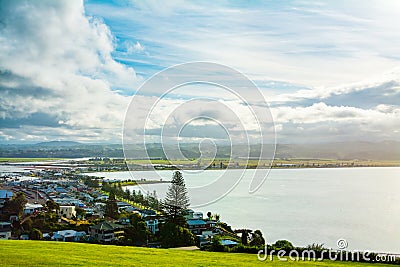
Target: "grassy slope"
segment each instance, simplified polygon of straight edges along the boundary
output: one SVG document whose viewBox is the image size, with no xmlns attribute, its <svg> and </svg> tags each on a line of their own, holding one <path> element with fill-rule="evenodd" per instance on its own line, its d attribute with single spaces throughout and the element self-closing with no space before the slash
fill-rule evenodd
<svg viewBox="0 0 400 267">
<path fill-rule="evenodd" d="M 197 251 L 187 251 L 130 247 L 122 247 L 90 244 L 36 241 L 0 241 L 0 266 L 94 266 L 98 267 L 105 266 L 258 266 L 285 266 L 289 264 L 293 266 L 309 266 L 313 265 L 320 266 L 358 266 L 367 267 L 372 265 L 363 263 L 337 262 L 326 261 L 320 262 L 280 262 L 276 260 L 263 262 L 258 261 L 256 255 L 250 254 L 216 253 Z M 376 267 L 380 265 L 374 264 Z"/>
</svg>

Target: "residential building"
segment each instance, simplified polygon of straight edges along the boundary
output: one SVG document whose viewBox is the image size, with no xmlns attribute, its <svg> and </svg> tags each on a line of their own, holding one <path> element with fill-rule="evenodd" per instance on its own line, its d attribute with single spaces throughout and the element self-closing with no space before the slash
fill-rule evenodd
<svg viewBox="0 0 400 267">
<path fill-rule="evenodd" d="M 94 226 L 90 227 L 90 237 L 100 242 L 111 242 L 115 240 L 117 240 L 123 237 L 124 235 L 124 226 L 119 224 L 112 223 L 110 222 L 104 221 Z"/>
<path fill-rule="evenodd" d="M 86 239 L 86 232 L 82 231 L 78 232 L 73 230 L 62 230 L 64 231 L 59 231 L 55 232 L 51 238 L 51 239 L 56 241 L 73 242 L 77 242 Z"/>
<path fill-rule="evenodd" d="M 202 233 L 202 231 L 207 230 L 207 225 L 205 221 L 204 220 L 196 219 L 190 219 L 188 220 L 187 221 L 187 226 L 190 231 L 194 234 L 198 235 Z"/>
<path fill-rule="evenodd" d="M 35 204 L 27 203 L 25 206 L 24 210 L 24 214 L 27 215 L 32 214 L 38 211 L 41 211 L 43 207 L 41 204 Z"/>
<path fill-rule="evenodd" d="M 13 194 L 11 191 L 5 190 L 0 190 L 0 208 L 2 208 L 3 207 L 5 202 L 10 199 L 12 198 Z"/>
<path fill-rule="evenodd" d="M 11 223 L 7 222 L 0 222 L 0 240 L 6 240 L 11 238 Z"/>
<path fill-rule="evenodd" d="M 145 217 L 144 218 L 145 222 L 147 227 L 152 234 L 156 234 L 159 230 L 160 220 L 159 216 L 147 216 Z"/>
<path fill-rule="evenodd" d="M 76 213 L 75 206 L 59 206 L 59 210 L 57 212 L 59 215 L 68 219 L 73 219 L 71 218 L 76 217 Z"/>
</svg>

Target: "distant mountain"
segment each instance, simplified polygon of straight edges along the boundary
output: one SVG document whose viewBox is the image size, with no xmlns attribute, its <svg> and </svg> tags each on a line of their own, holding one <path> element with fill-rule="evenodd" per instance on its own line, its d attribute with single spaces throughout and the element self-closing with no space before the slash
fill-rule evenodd
<svg viewBox="0 0 400 267">
<path fill-rule="evenodd" d="M 73 141 L 50 141 L 46 142 L 42 142 L 35 144 L 35 146 L 48 147 L 62 147 L 77 146 L 81 145 L 81 143 Z"/>
<path fill-rule="evenodd" d="M 400 142 L 396 141 L 368 142 L 360 142 L 345 142 L 313 144 L 278 144 L 276 148 L 275 158 L 280 159 L 288 158 L 313 159 L 368 160 L 400 160 Z M 52 141 L 35 144 L 14 144 L 0 145 L 0 157 L 7 158 L 13 157 L 28 158 L 52 158 L 106 157 L 124 157 L 124 152 L 120 144 L 88 144 L 71 141 Z M 125 151 L 127 157 L 142 158 L 146 158 L 148 154 L 152 158 L 167 158 L 163 151 L 168 150 L 168 158 L 174 159 L 180 159 L 182 154 L 187 158 L 193 159 L 199 158 L 200 153 L 198 144 L 180 144 L 180 151 L 168 145 L 163 146 L 157 143 L 147 144 L 147 151 L 143 150 L 140 146 L 134 145 L 129 146 L 129 150 Z M 247 156 L 247 147 L 243 147 L 239 146 L 233 149 L 227 145 L 218 145 L 216 158 L 227 158 L 231 156 L 232 151 L 232 158 L 241 158 Z M 201 148 L 204 157 L 212 157 L 214 148 L 205 146 Z M 250 149 L 250 157 L 256 157 L 259 155 L 260 145 L 252 145 Z M 266 149 L 273 149 L 273 145 L 266 145 Z"/>
<path fill-rule="evenodd" d="M 333 143 L 311 144 L 278 144 L 276 151 L 276 158 L 290 158 L 329 159 L 334 159 L 351 160 L 355 159 L 364 160 L 400 160 L 400 142 L 396 141 L 368 142 L 363 142 L 360 141 L 356 142 L 341 142 Z"/>
</svg>

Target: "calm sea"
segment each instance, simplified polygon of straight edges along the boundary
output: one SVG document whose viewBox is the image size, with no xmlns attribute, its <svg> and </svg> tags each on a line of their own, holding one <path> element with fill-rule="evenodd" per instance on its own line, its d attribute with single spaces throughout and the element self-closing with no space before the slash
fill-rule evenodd
<svg viewBox="0 0 400 267">
<path fill-rule="evenodd" d="M 205 214 L 209 211 L 220 214 L 222 220 L 227 222 L 235 228 L 241 228 L 260 229 L 270 244 L 281 238 L 289 240 L 295 245 L 303 246 L 313 243 L 324 243 L 327 247 L 336 248 L 337 239 L 346 239 L 349 245 L 348 249 L 370 250 L 380 252 L 400 253 L 400 167 L 370 168 L 337 168 L 315 169 L 273 169 L 262 187 L 254 194 L 248 194 L 248 188 L 253 170 L 247 170 L 242 180 L 229 194 L 219 201 L 204 207 L 195 208 Z M 219 178 L 223 171 L 210 170 L 199 173 L 183 173 L 188 188 L 207 184 Z M 171 180 L 172 171 L 158 171 L 157 174 L 150 172 L 133 172 L 134 179 L 158 179 Z M 157 191 L 159 197 L 164 197 L 168 184 L 157 184 L 149 186 L 142 186 L 144 191 Z M 104 176 L 111 179 L 133 179 L 128 172 L 115 172 L 113 173 L 95 173 L 99 176 Z M 240 175 L 240 170 L 228 170 L 229 174 L 234 178 Z M 130 186 L 127 188 L 138 190 L 138 186 Z"/>
</svg>

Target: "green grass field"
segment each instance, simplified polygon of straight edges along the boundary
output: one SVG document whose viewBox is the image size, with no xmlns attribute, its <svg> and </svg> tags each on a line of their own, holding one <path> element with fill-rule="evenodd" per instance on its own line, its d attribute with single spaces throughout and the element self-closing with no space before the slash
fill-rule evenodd
<svg viewBox="0 0 400 267">
<path fill-rule="evenodd" d="M 176 250 L 168 249 L 156 249 L 132 247 L 126 247 L 77 243 L 70 243 L 42 241 L 0 241 L 0 266 L 94 266 L 98 267 L 105 266 L 285 266 L 289 265 L 294 266 L 360 266 L 364 267 L 373 266 L 384 266 L 379 264 L 374 264 L 343 262 L 323 261 L 321 262 L 305 261 L 291 262 L 293 261 L 284 262 L 278 261 L 275 257 L 274 261 L 258 261 L 257 255 L 251 254 L 242 254 Z"/>
<path fill-rule="evenodd" d="M 32 162 L 49 161 L 61 160 L 64 158 L 0 158 L 0 163 L 15 163 L 28 162 Z"/>
</svg>

